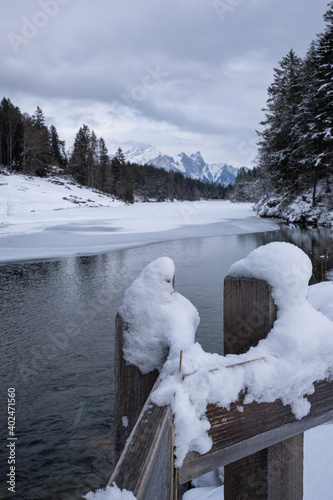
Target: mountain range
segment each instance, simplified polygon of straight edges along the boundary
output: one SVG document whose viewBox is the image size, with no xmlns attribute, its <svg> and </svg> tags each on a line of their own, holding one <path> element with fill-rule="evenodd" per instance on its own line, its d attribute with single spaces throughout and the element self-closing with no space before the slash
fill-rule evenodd
<svg viewBox="0 0 333 500">
<path fill-rule="evenodd" d="M 162 168 L 167 171 L 171 170 L 180 172 L 186 176 L 194 179 L 198 179 L 204 182 L 210 182 L 226 186 L 235 183 L 236 177 L 239 169 L 225 163 L 217 163 L 207 164 L 199 151 L 189 156 L 183 152 L 174 157 L 163 154 L 156 148 L 152 146 L 142 148 L 134 148 L 129 150 L 124 153 L 127 161 L 142 165 L 144 164 L 153 165 L 158 168 Z"/>
</svg>

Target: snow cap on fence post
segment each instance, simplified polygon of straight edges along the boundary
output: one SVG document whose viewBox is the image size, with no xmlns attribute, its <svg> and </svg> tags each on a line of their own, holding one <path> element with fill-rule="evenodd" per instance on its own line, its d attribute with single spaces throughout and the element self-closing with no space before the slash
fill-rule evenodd
<svg viewBox="0 0 333 500">
<path fill-rule="evenodd" d="M 275 303 L 279 309 L 285 309 L 301 303 L 306 299 L 308 290 L 308 285 L 312 272 L 312 265 L 310 260 L 306 254 L 299 248 L 292 244 L 283 242 L 273 242 L 255 249 L 245 258 L 233 264 L 230 269 L 229 275 L 233 277 L 243 277 L 260 279 L 268 282 L 272 288 L 272 293 Z"/>
<path fill-rule="evenodd" d="M 132 364 L 138 367 L 143 374 L 148 373 L 155 369 L 161 370 L 167 356 L 171 358 L 179 358 L 179 351 L 194 343 L 195 333 L 200 321 L 197 310 L 190 301 L 175 291 L 173 286 L 174 282 L 175 266 L 171 258 L 161 257 L 146 266 L 138 277 L 132 284 L 125 293 L 123 303 L 119 311 L 123 321 L 127 324 L 127 328 L 124 332 L 124 345 L 123 352 L 124 358 L 128 364 Z"/>
</svg>

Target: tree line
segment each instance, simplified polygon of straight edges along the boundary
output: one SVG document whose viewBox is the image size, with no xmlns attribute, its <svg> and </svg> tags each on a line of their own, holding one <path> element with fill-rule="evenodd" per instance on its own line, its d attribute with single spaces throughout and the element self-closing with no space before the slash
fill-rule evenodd
<svg viewBox="0 0 333 500">
<path fill-rule="evenodd" d="M 333 150 L 333 2 L 329 2 L 324 18 L 326 27 L 324 32 L 318 35 L 312 42 L 304 59 L 297 56 L 291 49 L 274 70 L 274 79 L 268 90 L 267 106 L 264 110 L 265 118 L 261 123 L 263 130 L 259 132 L 257 167 L 252 174 L 240 171 L 236 182 L 234 194 L 240 198 L 256 198 L 265 195 L 267 191 L 298 193 L 311 189 L 313 206 L 315 206 L 318 181 L 322 179 L 326 182 L 326 191 L 330 193 L 331 185 Z"/>
<path fill-rule="evenodd" d="M 65 149 L 65 142 L 60 139 L 55 126 L 47 127 L 42 109 L 38 106 L 33 115 L 22 113 L 18 107 L 13 104 L 9 98 L 3 98 L 0 104 L 0 165 L 6 167 L 10 172 L 14 171 L 32 175 L 45 176 L 49 173 L 50 166 L 57 167 L 57 172 L 66 175 L 71 175 L 78 183 L 93 188 L 121 199 L 128 203 L 133 203 L 136 197 L 144 201 L 153 200 L 159 201 L 174 200 L 222 199 L 226 196 L 227 188 L 213 184 L 191 179 L 178 172 L 168 171 L 149 165 L 140 165 L 126 161 L 123 151 L 119 147 L 114 155 L 110 155 L 103 137 L 98 138 L 93 130 L 86 125 L 81 126 L 77 132 L 71 152 L 67 153 Z"/>
<path fill-rule="evenodd" d="M 9 98 L 3 98 L 0 104 L 0 165 L 7 167 L 11 172 L 16 171 L 43 176 L 46 172 L 47 167 L 51 164 L 64 168 L 69 164 L 65 150 L 65 142 L 60 140 L 56 128 L 52 125 L 49 129 L 45 123 L 45 118 L 42 110 L 38 106 L 33 116 L 26 113 L 21 113 L 20 109 L 12 103 Z"/>
</svg>

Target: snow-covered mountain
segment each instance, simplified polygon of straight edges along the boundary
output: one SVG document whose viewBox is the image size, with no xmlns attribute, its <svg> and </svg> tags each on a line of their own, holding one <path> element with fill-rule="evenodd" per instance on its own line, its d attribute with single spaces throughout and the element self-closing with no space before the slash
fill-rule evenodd
<svg viewBox="0 0 333 500">
<path fill-rule="evenodd" d="M 143 148 L 134 148 L 125 152 L 126 159 L 131 162 L 141 164 L 147 164 L 162 168 L 168 171 L 172 170 L 181 172 L 188 177 L 201 180 L 205 182 L 213 182 L 217 184 L 221 184 L 226 186 L 235 183 L 238 170 L 236 167 L 223 163 L 217 163 L 207 164 L 199 151 L 189 156 L 183 152 L 174 157 L 163 154 L 153 146 Z"/>
</svg>

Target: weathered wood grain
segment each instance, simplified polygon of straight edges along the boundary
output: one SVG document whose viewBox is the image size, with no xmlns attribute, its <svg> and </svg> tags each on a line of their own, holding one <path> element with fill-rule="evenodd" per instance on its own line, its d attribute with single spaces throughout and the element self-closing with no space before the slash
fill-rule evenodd
<svg viewBox="0 0 333 500">
<path fill-rule="evenodd" d="M 138 500 L 169 500 L 171 466 L 170 451 L 171 447 L 170 428 L 172 421 L 172 412 L 170 406 L 159 407 L 153 404 L 149 397 L 129 438 L 108 484 L 110 485 L 115 482 L 120 489 L 126 489 L 133 492 Z"/>
<path fill-rule="evenodd" d="M 211 451 L 204 455 L 189 452 L 179 473 L 179 481 L 182 485 L 194 478 L 225 465 L 225 500 L 245 499 L 300 500 L 303 495 L 303 432 L 311 428 L 333 419 L 333 381 L 315 382 L 315 392 L 307 397 L 311 404 L 311 412 L 301 420 L 296 420 L 288 406 L 283 406 L 282 402 L 243 404 L 243 394 L 228 410 L 209 405 L 206 412 L 211 425 L 210 434 L 214 443 Z M 136 367 L 127 366 L 123 358 L 123 333 L 126 326 L 118 314 L 116 321 L 115 400 L 115 432 L 116 456 L 123 450 L 109 484 L 115 483 L 122 489 L 132 490 L 138 500 L 168 500 L 170 492 L 171 458 L 171 446 L 170 425 L 172 421 L 171 407 L 158 407 L 152 404 L 149 394 L 157 377 L 157 372 L 143 376 Z M 268 284 L 260 280 L 225 278 L 224 302 L 224 354 L 245 352 L 267 335 L 274 323 L 277 311 Z M 125 415 L 129 421 L 129 426 L 124 428 L 122 419 Z M 139 412 L 147 397 L 145 407 Z"/>
<path fill-rule="evenodd" d="M 143 375 L 137 367 L 133 365 L 127 365 L 123 357 L 124 333 L 127 326 L 118 312 L 116 319 L 115 343 L 114 364 L 114 464 L 116 464 L 119 458 L 127 440 L 135 424 L 146 401 L 158 376 L 158 371 L 156 370 L 145 375 Z M 124 416 L 128 425 L 124 427 Z"/>
<path fill-rule="evenodd" d="M 236 408 L 243 403 L 241 399 L 237 403 L 230 405 L 230 411 L 210 405 L 207 409 L 207 416 L 212 426 L 209 432 L 213 440 L 213 447 L 207 454 L 201 455 L 194 453 L 188 454 L 180 471 L 180 482 L 186 482 L 202 474 L 243 458 L 267 447 L 273 446 L 280 442 L 301 434 L 311 428 L 326 422 L 333 420 L 333 382 L 324 381 L 315 383 L 315 393 L 307 397 L 311 403 L 310 413 L 301 420 L 295 420 L 289 406 L 284 406 L 279 400 L 272 403 L 253 403 L 245 405 L 242 413 Z M 299 449 L 294 438 L 286 447 L 287 450 Z M 302 464 L 302 456 L 298 456 L 297 464 Z M 277 460 L 275 456 L 274 463 L 277 468 Z"/>
<path fill-rule="evenodd" d="M 224 354 L 241 354 L 248 351 L 252 346 L 256 346 L 260 340 L 266 337 L 273 325 L 276 318 L 277 308 L 271 295 L 271 287 L 267 282 L 260 280 L 244 278 L 234 278 L 227 276 L 224 281 L 224 309 L 223 313 L 224 331 L 223 339 L 224 345 Z"/>
<path fill-rule="evenodd" d="M 303 435 L 295 436 L 291 442 L 287 440 L 280 442 L 279 447 L 274 449 L 274 461 L 273 457 L 273 450 L 266 449 L 262 446 L 253 452 L 252 455 L 238 461 L 229 463 L 225 468 L 225 478 L 224 495 L 226 500 L 242 497 L 273 500 L 270 495 L 280 487 L 275 484 L 279 474 L 272 474 L 273 469 L 270 464 L 274 462 L 274 470 L 283 469 L 286 495 L 288 499 L 301 500 L 303 495 L 303 467 L 300 474 L 296 476 L 295 471 L 300 471 L 299 464 L 303 464 Z M 267 282 L 254 279 L 226 277 L 224 283 L 224 353 L 240 354 L 257 345 L 259 341 L 266 337 L 273 326 L 277 313 L 277 308 L 272 297 L 271 288 Z M 287 455 L 283 450 L 288 450 L 293 446 L 299 452 L 288 455 L 290 459 L 286 460 Z M 256 420 L 248 423 L 248 427 L 258 424 L 258 414 Z M 292 477 L 293 481 L 286 481 Z M 265 446 L 271 446 L 270 442 Z M 275 412 L 272 407 L 271 412 Z"/>
<path fill-rule="evenodd" d="M 289 408 L 284 408 L 280 401 L 264 406 L 255 403 L 244 407 L 244 413 L 238 412 L 237 408 L 241 403 L 236 404 L 227 412 L 212 407 L 207 409 L 207 414 L 212 426 L 211 433 L 213 440 L 213 448 L 207 456 L 200 457 L 200 462 L 196 461 L 195 454 L 189 454 L 180 472 L 180 483 L 225 464 L 225 486 L 224 490 L 225 500 L 233 500 L 237 498 L 276 499 L 281 491 L 280 479 L 283 473 L 283 489 L 285 498 L 297 500 L 303 497 L 303 437 L 301 433 L 306 429 L 316 425 L 316 408 L 319 409 L 320 419 L 324 421 L 331 419 L 331 406 L 325 411 L 320 407 L 326 404 L 326 386 L 324 400 L 320 397 L 320 389 L 316 395 L 319 399 L 310 417 L 300 425 L 293 417 Z M 256 346 L 261 339 L 265 338 L 273 326 L 277 312 L 271 293 L 271 286 L 264 281 L 252 279 L 226 277 L 224 284 L 224 354 L 240 354 L 246 352 L 252 346 Z"/>
</svg>

